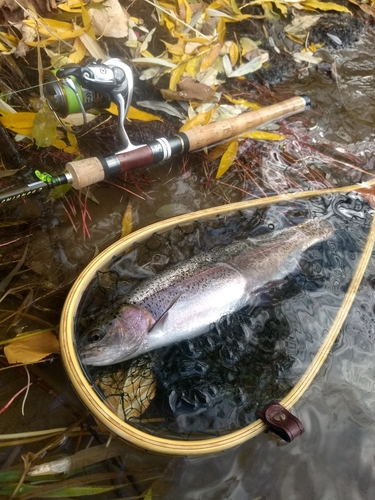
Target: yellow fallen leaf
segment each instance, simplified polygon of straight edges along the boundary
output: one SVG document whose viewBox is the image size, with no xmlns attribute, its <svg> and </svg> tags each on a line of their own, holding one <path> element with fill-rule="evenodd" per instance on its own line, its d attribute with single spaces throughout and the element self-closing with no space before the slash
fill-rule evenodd
<svg viewBox="0 0 375 500">
<path fill-rule="evenodd" d="M 304 45 L 304 39 L 298 36 L 291 33 L 287 33 L 286 36 L 287 37 L 294 42 L 300 44 L 300 45 Z"/>
<path fill-rule="evenodd" d="M 235 99 L 237 98 L 232 98 L 232 97 L 226 94 L 225 95 L 226 99 L 233 104 L 239 104 L 244 106 L 254 111 L 262 108 L 262 106 L 254 102 L 250 102 L 245 100 L 246 99 L 241 98 Z"/>
<path fill-rule="evenodd" d="M 266 18 L 268 19 L 275 20 L 279 20 L 280 18 L 279 14 L 273 11 L 272 4 L 271 2 L 263 2 L 262 5 L 265 15 Z"/>
<path fill-rule="evenodd" d="M 216 44 L 211 50 L 209 53 L 204 56 L 201 62 L 200 68 L 200 72 L 204 73 L 204 72 L 212 66 L 218 57 L 221 49 L 222 48 L 222 44 Z"/>
<path fill-rule="evenodd" d="M 129 201 L 122 220 L 122 231 L 121 236 L 122 238 L 126 236 L 132 232 L 132 205 L 131 201 Z"/>
<path fill-rule="evenodd" d="M 13 342 L 7 346 L 4 347 L 4 352 L 7 359 L 10 364 L 19 363 L 33 363 L 39 361 L 44 358 L 53 353 L 58 353 L 60 349 L 58 339 L 50 332 L 42 332 L 42 333 L 21 339 Z"/>
<path fill-rule="evenodd" d="M 221 157 L 223 157 L 222 156 L 228 147 L 228 142 L 227 142 L 220 144 L 211 150 L 210 151 L 207 156 L 209 160 L 213 161 Z"/>
<path fill-rule="evenodd" d="M 185 10 L 186 12 L 184 21 L 188 24 L 191 22 L 192 16 L 192 12 L 188 1 L 186 0 L 182 0 L 183 5 L 184 3 Z"/>
<path fill-rule="evenodd" d="M 191 58 L 188 62 L 185 69 L 186 73 L 193 78 L 196 79 L 200 65 L 201 61 L 202 60 L 204 56 L 200 55 Z"/>
<path fill-rule="evenodd" d="M 19 41 L 17 37 L 13 35 L 3 32 L 2 31 L 1 36 L 2 38 L 9 41 L 12 45 L 17 45 Z"/>
<path fill-rule="evenodd" d="M 351 13 L 349 9 L 348 8 L 333 2 L 323 2 L 316 0 L 308 0 L 306 1 L 302 1 L 301 3 L 304 7 L 308 7 L 321 10 L 326 11 L 334 10 L 335 11 Z"/>
<path fill-rule="evenodd" d="M 54 147 L 70 154 L 75 154 L 75 155 L 79 154 L 79 150 L 78 150 L 77 146 L 71 145 L 66 144 L 66 143 L 64 140 L 60 139 L 56 139 L 52 144 L 53 148 Z"/>
<path fill-rule="evenodd" d="M 275 141 L 279 141 L 283 140 L 288 136 L 281 134 L 260 130 L 256 130 L 254 131 L 246 132 L 239 137 L 244 138 L 249 138 L 257 140 Z"/>
<path fill-rule="evenodd" d="M 240 42 L 240 46 L 241 44 L 242 52 L 241 50 L 242 55 L 248 54 L 248 53 L 253 51 L 254 50 L 258 49 L 258 47 L 257 43 L 248 37 L 241 37 Z"/>
<path fill-rule="evenodd" d="M 161 25 L 165 25 L 168 31 L 172 34 L 175 32 L 175 24 L 171 17 L 161 12 L 160 15 L 160 23 Z"/>
<path fill-rule="evenodd" d="M 211 118 L 213 113 L 216 108 L 214 108 L 204 113 L 200 113 L 193 117 L 193 118 L 189 120 L 180 128 L 180 132 L 181 132 L 195 128 L 199 126 L 208 124 Z"/>
<path fill-rule="evenodd" d="M 282 2 L 274 1 L 275 6 L 280 10 L 284 17 L 285 15 L 285 18 L 288 14 L 288 9 L 286 5 Z"/>
<path fill-rule="evenodd" d="M 163 121 L 162 118 L 156 115 L 143 111 L 140 110 L 131 106 L 130 106 L 128 111 L 127 118 L 131 120 L 133 119 L 143 121 Z"/>
<path fill-rule="evenodd" d="M 50 36 L 55 34 L 59 36 L 62 33 L 69 31 L 73 29 L 72 23 L 65 22 L 47 18 L 39 18 L 38 20 L 30 19 L 24 20 L 23 23 L 28 26 L 37 30 L 40 35 Z"/>
<path fill-rule="evenodd" d="M 149 58 L 153 58 L 153 57 L 152 53 L 147 50 L 145 50 L 141 52 L 142 57 Z"/>
<path fill-rule="evenodd" d="M 14 132 L 27 136 L 31 136 L 32 128 L 36 113 L 28 112 L 20 112 L 16 113 L 10 113 L 1 117 L 0 116 L 0 121 L 4 127 Z"/>
<path fill-rule="evenodd" d="M 75 28 L 77 29 L 70 30 L 63 32 L 58 35 L 54 36 L 50 36 L 50 37 L 44 40 L 32 42 L 26 42 L 26 45 L 30 46 L 34 46 L 45 47 L 48 45 L 57 41 L 72 39 L 80 36 L 86 32 L 86 28 Z"/>
<path fill-rule="evenodd" d="M 169 89 L 171 90 L 175 90 L 177 84 L 180 80 L 185 70 L 187 63 L 183 63 L 185 64 L 181 64 L 174 69 L 172 70 L 169 85 Z"/>
<path fill-rule="evenodd" d="M 71 63 L 76 64 L 82 61 L 86 53 L 86 47 L 80 38 L 76 38 L 74 42 L 73 46 L 75 50 L 76 51 L 71 54 L 70 53 L 69 59 Z"/>
<path fill-rule="evenodd" d="M 222 17 L 220 17 L 216 29 L 216 30 L 218 34 L 218 42 L 222 43 L 222 45 L 225 41 L 226 29 L 226 20 Z"/>
<path fill-rule="evenodd" d="M 137 109 L 132 106 L 130 106 L 128 111 L 127 118 L 131 120 L 133 119 L 143 121 L 164 121 L 159 116 L 143 111 Z M 107 111 L 112 114 L 118 117 L 118 113 L 117 106 L 112 102 L 109 108 L 107 108 Z"/>
<path fill-rule="evenodd" d="M 81 10 L 82 3 L 79 3 L 74 5 L 70 5 L 70 2 L 64 2 L 58 4 L 58 9 L 62 10 L 65 12 L 67 12 L 75 14 L 79 14 Z"/>
<path fill-rule="evenodd" d="M 231 6 L 234 13 L 240 15 L 241 15 L 241 12 L 237 5 L 235 0 L 231 0 L 230 3 Z"/>
<path fill-rule="evenodd" d="M 162 40 L 162 41 L 165 45 L 169 53 L 174 55 L 180 57 L 183 55 L 184 55 L 184 46 L 185 44 L 181 41 L 179 40 L 177 44 L 172 44 Z"/>
<path fill-rule="evenodd" d="M 90 13 L 82 3 L 82 19 L 83 25 L 86 29 L 86 33 L 94 40 L 96 40 L 94 26 L 92 25 Z"/>
<path fill-rule="evenodd" d="M 239 141 L 235 140 L 229 143 L 229 145 L 222 157 L 216 175 L 216 179 L 219 179 L 230 167 L 233 163 L 237 155 L 238 149 L 238 142 Z"/>
<path fill-rule="evenodd" d="M 233 68 L 236 64 L 239 56 L 239 52 L 237 43 L 233 42 L 232 43 L 229 50 L 229 55 L 232 66 Z"/>
</svg>

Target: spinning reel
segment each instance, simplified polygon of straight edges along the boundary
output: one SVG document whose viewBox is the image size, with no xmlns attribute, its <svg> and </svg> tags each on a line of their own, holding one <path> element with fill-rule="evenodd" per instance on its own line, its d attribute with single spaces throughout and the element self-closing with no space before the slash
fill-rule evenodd
<svg viewBox="0 0 375 500">
<path fill-rule="evenodd" d="M 93 61 L 84 66 L 76 65 L 68 65 L 57 70 L 47 71 L 44 76 L 45 90 L 45 96 L 49 106 L 63 127 L 67 130 L 61 119 L 73 113 L 83 113 L 83 124 L 78 131 L 73 132 L 77 135 L 82 134 L 87 128 L 87 111 L 92 108 L 109 108 L 111 101 L 116 104 L 118 111 L 118 130 L 119 136 L 124 146 L 124 150 L 130 150 L 136 148 L 131 143 L 125 131 L 124 122 L 128 112 L 132 97 L 134 84 L 132 70 L 128 65 L 118 58 L 112 58 L 104 62 Z"/>
</svg>

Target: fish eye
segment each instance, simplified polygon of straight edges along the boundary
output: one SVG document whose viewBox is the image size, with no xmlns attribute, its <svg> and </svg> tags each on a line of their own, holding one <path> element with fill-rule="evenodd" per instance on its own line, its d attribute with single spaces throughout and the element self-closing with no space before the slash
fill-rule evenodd
<svg viewBox="0 0 375 500">
<path fill-rule="evenodd" d="M 88 339 L 90 343 L 94 343 L 99 341 L 105 336 L 105 332 L 99 329 L 95 329 L 88 335 Z"/>
</svg>

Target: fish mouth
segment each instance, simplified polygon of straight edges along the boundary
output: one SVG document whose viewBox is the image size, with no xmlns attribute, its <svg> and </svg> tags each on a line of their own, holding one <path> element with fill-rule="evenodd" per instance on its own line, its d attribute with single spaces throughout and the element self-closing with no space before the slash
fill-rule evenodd
<svg viewBox="0 0 375 500">
<path fill-rule="evenodd" d="M 81 363 L 84 365 L 101 366 L 115 364 L 118 362 L 114 356 L 110 353 L 106 353 L 105 351 L 100 349 L 96 347 L 86 347 L 81 348 L 78 355 Z"/>
</svg>

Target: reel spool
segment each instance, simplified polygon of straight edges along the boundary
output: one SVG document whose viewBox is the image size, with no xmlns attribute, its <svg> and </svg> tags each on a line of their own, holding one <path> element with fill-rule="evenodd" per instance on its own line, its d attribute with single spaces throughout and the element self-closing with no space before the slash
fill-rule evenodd
<svg viewBox="0 0 375 500">
<path fill-rule="evenodd" d="M 110 104 L 110 99 L 109 95 L 105 96 L 94 91 L 81 86 L 78 80 L 74 75 L 67 78 L 60 78 L 56 75 L 60 70 L 51 70 L 45 72 L 44 76 L 45 90 L 45 96 L 49 106 L 61 124 L 61 118 L 66 118 L 69 114 L 82 113 L 85 119 L 86 115 L 86 111 L 94 107 L 99 108 L 107 108 Z"/>
<path fill-rule="evenodd" d="M 79 135 L 86 131 L 88 121 L 86 112 L 93 108 L 107 109 L 113 101 L 118 109 L 118 128 L 119 136 L 124 145 L 124 150 L 135 149 L 130 142 L 124 127 L 124 122 L 131 102 L 133 90 L 133 76 L 131 68 L 120 59 L 114 58 L 103 63 L 99 61 L 92 61 L 85 66 L 73 65 L 65 66 L 57 70 L 46 71 L 44 75 L 44 83 L 46 88 L 45 95 L 49 106 L 64 129 L 69 132 Z M 61 120 L 74 113 L 81 113 L 83 117 L 83 125 L 76 130 L 69 130 Z"/>
</svg>

